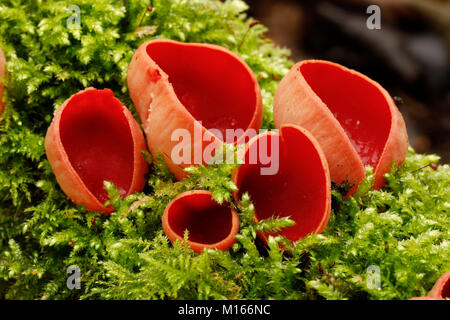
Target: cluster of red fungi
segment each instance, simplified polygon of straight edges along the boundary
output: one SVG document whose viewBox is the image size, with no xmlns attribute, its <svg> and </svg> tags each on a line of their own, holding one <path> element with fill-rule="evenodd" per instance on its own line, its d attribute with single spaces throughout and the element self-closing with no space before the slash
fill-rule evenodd
<svg viewBox="0 0 450 320">
<path fill-rule="evenodd" d="M 128 85 L 130 96 L 138 112 L 147 140 L 146 144 L 142 130 L 129 111 L 113 94 L 112 90 L 88 88 L 67 99 L 55 114 L 45 139 L 45 150 L 60 187 L 72 201 L 92 211 L 113 212 L 113 207 L 103 205 L 108 200 L 103 181 L 110 181 L 118 187 L 123 197 L 140 191 L 144 188 L 148 166 L 142 155 L 147 146 L 155 160 L 160 154 L 173 175 L 180 180 L 186 177 L 185 168 L 195 162 L 176 164 L 170 157 L 173 149 L 179 142 L 170 138 L 175 129 L 184 129 L 192 133 L 192 140 L 182 142 L 195 153 L 194 148 L 204 149 L 212 144 L 219 149 L 224 142 L 213 129 L 224 132 L 230 128 L 241 133 L 233 142 L 246 145 L 240 155 L 245 162 L 235 170 L 232 178 L 239 190 L 233 194 L 237 203 L 246 191 L 255 205 L 255 221 L 273 217 L 290 217 L 296 224 L 270 236 L 281 235 L 292 241 L 296 241 L 312 233 L 320 233 L 327 224 L 331 209 L 331 181 L 338 183 L 348 181 L 354 185 L 347 195 L 352 194 L 365 176 L 365 165 L 374 167 L 374 189 L 384 185 L 384 175 L 394 165 L 400 165 L 406 157 L 408 141 L 404 120 L 387 91 L 376 82 L 357 72 L 327 61 L 309 60 L 296 63 L 278 85 L 274 101 L 274 121 L 278 132 L 268 131 L 246 140 L 248 131 L 261 129 L 263 110 L 260 88 L 253 72 L 240 57 L 223 47 L 208 44 L 182 43 L 165 39 L 146 42 L 138 48 L 129 66 Z M 226 250 L 231 247 L 239 230 L 239 215 L 226 203 L 217 205 L 209 191 L 199 190 L 181 193 L 167 205 L 162 221 L 165 233 L 172 242 L 183 239 L 185 229 L 189 231 L 189 245 L 196 253 L 208 248 Z M 246 161 L 255 149 L 264 146 L 270 155 L 272 139 L 278 139 L 279 169 L 275 175 L 263 175 L 261 170 L 266 164 L 258 158 L 255 164 Z M 5 58 L 0 50 L 0 77 L 5 79 Z M 434 298 L 445 293 L 448 275 L 436 294 L 427 298 Z M 202 141 L 195 141 L 195 129 L 203 133 Z M 265 242 L 270 234 L 259 234 Z M 0 97 L 3 97 L 3 81 L 0 85 Z M 5 104 L 0 102 L 0 113 Z"/>
<path fill-rule="evenodd" d="M 362 74 L 331 62 L 315 60 L 308 60 L 296 63 L 278 85 L 274 100 L 274 120 L 277 131 L 269 131 L 253 136 L 247 133 L 259 130 L 262 122 L 263 108 L 260 89 L 254 73 L 241 58 L 225 48 L 211 44 L 183 43 L 163 39 L 146 42 L 139 47 L 130 63 L 127 77 L 129 92 L 141 120 L 147 143 L 141 128 L 127 108 L 107 89 L 88 88 L 75 94 L 65 101 L 55 114 L 45 139 L 46 154 L 61 188 L 71 200 L 91 211 L 113 212 L 113 207 L 104 205 L 108 198 L 103 181 L 112 182 L 124 197 L 144 189 L 148 166 L 141 152 L 148 148 L 155 159 L 161 155 L 170 171 L 179 181 L 187 176 L 185 167 L 194 164 L 195 149 L 222 148 L 223 136 L 215 133 L 231 130 L 238 133 L 233 143 L 244 146 L 239 155 L 244 161 L 235 171 L 232 178 L 238 188 L 233 196 L 238 203 L 244 192 L 248 193 L 255 207 L 255 221 L 275 216 L 292 218 L 296 224 L 272 235 L 280 234 L 294 242 L 312 233 L 320 233 L 327 224 L 331 209 L 331 181 L 338 183 L 348 181 L 354 185 L 349 194 L 353 193 L 365 175 L 365 166 L 370 165 L 375 169 L 374 188 L 380 188 L 384 182 L 384 174 L 390 170 L 392 164 L 400 165 L 407 154 L 408 140 L 404 121 L 388 92 L 377 83 Z M 181 194 L 168 205 L 163 216 L 163 227 L 171 241 L 183 238 L 185 229 L 189 230 L 189 243 L 192 249 L 200 253 L 204 248 L 229 249 L 233 243 L 239 227 L 239 215 L 226 203 L 219 205 L 213 201 L 210 192 L 199 190 Z M 180 142 L 172 138 L 172 133 L 180 128 L 191 134 L 187 141 L 182 142 L 190 153 L 190 161 L 181 164 L 174 162 L 170 155 Z M 248 161 L 252 155 L 270 154 L 278 151 L 278 172 L 269 175 L 261 174 L 266 164 L 262 159 Z M 5 60 L 2 53 L 0 59 L 3 78 Z M 195 130 L 202 133 L 202 140 L 195 135 Z M 268 234 L 260 234 L 261 239 L 267 241 Z M 278 148 L 271 150 L 275 140 Z M 257 148 L 266 148 L 265 153 Z"/>
</svg>

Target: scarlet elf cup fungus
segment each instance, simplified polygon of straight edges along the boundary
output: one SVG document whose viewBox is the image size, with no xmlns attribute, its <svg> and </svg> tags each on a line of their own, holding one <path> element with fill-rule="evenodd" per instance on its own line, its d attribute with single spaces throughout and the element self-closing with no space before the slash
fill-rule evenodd
<svg viewBox="0 0 450 320">
<path fill-rule="evenodd" d="M 428 294 L 428 297 L 436 298 L 441 299 L 450 299 L 450 271 L 448 272 L 447 272 L 439 278 L 431 290 Z"/>
<path fill-rule="evenodd" d="M 140 152 L 146 148 L 143 134 L 139 126 L 128 109 L 122 105 L 110 89 L 98 90 L 91 87 L 68 98 L 57 111 L 45 137 L 45 148 L 47 156 L 57 180 L 62 189 L 73 202 L 83 205 L 87 210 L 111 212 L 112 207 L 105 207 L 104 203 L 108 200 L 107 193 L 104 187 L 104 181 L 112 182 L 118 187 L 122 196 L 126 196 L 143 189 L 148 166 Z"/>
<path fill-rule="evenodd" d="M 224 142 L 231 143 L 244 143 L 250 129 L 259 130 L 262 120 L 262 101 L 258 83 L 251 70 L 242 59 L 232 52 L 217 45 L 193 43 L 184 43 L 168 40 L 152 40 L 141 45 L 136 52 L 130 64 L 128 74 L 128 85 L 131 97 L 140 115 L 147 137 L 149 148 L 153 156 L 161 154 L 171 172 L 179 179 L 185 178 L 184 167 L 207 162 L 202 152 L 212 144 L 214 150 Z M 181 155 L 184 161 L 174 161 L 173 152 L 181 149 L 185 154 Z M 180 137 L 173 134 L 187 132 L 187 141 L 180 141 Z M 200 132 L 200 139 L 195 138 L 195 132 Z M 183 147 L 176 149 L 181 143 Z M 228 132 L 233 132 L 231 138 Z"/>
<path fill-rule="evenodd" d="M 244 163 L 233 172 L 233 180 L 240 190 L 233 195 L 238 202 L 243 193 L 247 192 L 255 205 L 255 221 L 274 217 L 288 217 L 295 222 L 294 226 L 287 227 L 275 235 L 279 234 L 292 241 L 296 241 L 312 233 L 319 233 L 323 231 L 329 219 L 331 208 L 331 184 L 327 162 L 323 153 L 314 137 L 303 128 L 293 125 L 285 125 L 280 128 L 280 133 L 266 132 L 255 137 L 247 144 L 242 156 Z M 265 166 L 261 158 L 262 154 L 277 158 L 279 162 L 278 171 L 274 174 L 266 174 L 260 169 Z M 268 234 L 260 234 L 260 238 L 267 241 Z M 258 155 L 258 161 L 251 161 L 252 155 Z"/>
<path fill-rule="evenodd" d="M 338 183 L 348 179 L 350 183 L 358 183 L 365 177 L 364 165 L 371 165 L 374 169 L 374 188 L 378 190 L 384 183 L 384 174 L 389 171 L 392 164 L 399 164 L 403 162 L 406 156 L 409 143 L 404 121 L 392 98 L 382 86 L 360 73 L 331 62 L 315 60 L 307 60 L 295 64 L 281 82 L 276 91 L 274 102 L 274 121 L 277 128 L 288 123 L 300 125 L 308 130 L 317 139 L 327 158 L 332 179 Z"/>
<path fill-rule="evenodd" d="M 198 190 L 194 191 L 190 191 L 180 194 L 169 203 L 164 212 L 162 220 L 163 230 L 172 243 L 178 240 L 183 240 L 185 230 L 188 230 L 188 244 L 191 249 L 199 253 L 206 248 L 225 250 L 229 249 L 235 241 L 235 236 L 239 229 L 239 216 L 234 210 L 230 209 L 226 203 L 220 205 L 212 199 L 212 194 L 207 191 Z"/>
<path fill-rule="evenodd" d="M 422 297 L 417 297 L 410 299 L 413 300 L 441 300 L 450 299 L 450 271 L 444 274 L 438 279 L 433 287 L 426 296 Z"/>
</svg>

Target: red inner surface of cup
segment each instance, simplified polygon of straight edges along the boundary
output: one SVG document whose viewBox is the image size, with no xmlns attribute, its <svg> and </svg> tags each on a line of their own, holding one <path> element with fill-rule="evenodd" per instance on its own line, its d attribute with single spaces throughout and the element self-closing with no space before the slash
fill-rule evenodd
<svg viewBox="0 0 450 320">
<path fill-rule="evenodd" d="M 442 294 L 441 294 L 443 299 L 450 299 L 450 277 L 449 277 L 443 286 L 442 290 Z"/>
<path fill-rule="evenodd" d="M 389 135 L 391 124 L 391 116 L 388 102 L 382 92 L 374 84 L 363 78 L 359 75 L 331 64 L 320 62 L 308 62 L 300 66 L 300 71 L 309 85 L 316 94 L 324 102 L 345 131 L 359 155 L 364 165 L 370 165 L 375 168 L 380 158 Z"/>
<path fill-rule="evenodd" d="M 250 145 L 245 156 L 245 164 L 240 167 L 237 184 L 240 191 L 239 199 L 244 192 L 248 192 L 255 206 L 255 215 L 258 221 L 269 218 L 273 216 L 282 217 L 290 216 L 290 219 L 296 221 L 295 225 L 284 229 L 278 233 L 293 241 L 297 240 L 317 230 L 325 214 L 326 198 L 326 178 L 320 157 L 309 139 L 293 127 L 282 128 L 282 138 L 278 135 L 263 135 L 255 142 Z M 271 155 L 271 151 L 275 150 L 271 144 L 280 142 L 280 155 L 279 170 L 276 175 L 260 175 L 260 169 L 268 166 L 261 163 L 259 156 L 257 164 L 249 164 L 251 152 L 260 152 Z M 256 148 L 260 151 L 251 150 Z"/>
<path fill-rule="evenodd" d="M 222 51 L 196 45 L 188 46 L 174 43 L 154 42 L 147 45 L 147 53 L 168 76 L 170 81 L 179 100 L 196 120 L 201 121 L 203 126 L 208 129 L 217 129 L 221 131 L 224 138 L 226 129 L 241 129 L 245 131 L 248 127 L 256 110 L 256 97 L 254 80 L 241 62 L 231 55 Z"/>
<path fill-rule="evenodd" d="M 170 227 L 180 238 L 184 238 L 184 233 L 186 229 L 189 231 L 189 241 L 209 245 L 217 243 L 225 239 L 230 234 L 232 226 L 232 215 L 231 211 L 227 206 L 218 204 L 212 200 L 210 194 L 193 194 L 180 198 L 172 204 L 168 213 L 168 223 Z"/>
<path fill-rule="evenodd" d="M 61 115 L 60 128 L 61 141 L 71 164 L 89 191 L 102 203 L 108 200 L 107 192 L 104 188 L 104 181 L 113 182 L 119 189 L 122 196 L 128 192 L 132 181 L 134 165 L 133 140 L 129 125 L 123 113 L 121 104 L 112 94 L 105 91 L 93 90 L 74 96 L 69 102 Z"/>
</svg>

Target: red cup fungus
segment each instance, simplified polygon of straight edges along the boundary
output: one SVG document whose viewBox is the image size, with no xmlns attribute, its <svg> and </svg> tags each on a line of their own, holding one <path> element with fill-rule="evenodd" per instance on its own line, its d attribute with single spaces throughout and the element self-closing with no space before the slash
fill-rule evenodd
<svg viewBox="0 0 450 320">
<path fill-rule="evenodd" d="M 450 299 L 450 271 L 448 272 L 447 272 L 439 278 L 433 287 L 430 291 L 427 296 L 431 298 L 440 299 L 444 300 L 445 299 Z"/>
<path fill-rule="evenodd" d="M 285 124 L 295 124 L 306 128 L 318 141 L 327 158 L 332 179 L 338 183 L 347 180 L 356 184 L 351 193 L 355 190 L 356 186 L 365 176 L 364 165 L 371 165 L 374 169 L 374 188 L 378 189 L 384 184 L 385 180 L 383 175 L 389 171 L 392 164 L 400 165 L 406 156 L 409 143 L 404 121 L 392 98 L 381 85 L 360 73 L 331 62 L 315 60 L 307 60 L 295 64 L 282 80 L 277 88 L 274 103 L 274 121 L 277 128 Z"/>
<path fill-rule="evenodd" d="M 128 74 L 128 85 L 131 98 L 137 108 L 147 136 L 149 148 L 153 156 L 161 154 L 168 167 L 177 179 L 183 179 L 187 174 L 183 169 L 188 166 L 207 162 L 202 153 L 211 144 L 215 151 L 224 141 L 230 143 L 244 143 L 249 129 L 259 130 L 262 120 L 262 100 L 258 83 L 252 71 L 242 59 L 232 52 L 220 46 L 201 43 L 184 43 L 164 39 L 145 42 L 137 50 L 130 64 Z M 173 160 L 172 153 L 180 141 L 171 137 L 176 130 L 183 130 L 190 134 L 190 138 L 181 142 L 190 153 L 182 163 Z M 233 129 L 235 136 L 227 139 L 227 129 Z M 195 159 L 196 150 L 200 150 L 201 159 Z M 201 133 L 201 138 L 194 137 L 196 131 Z"/>
<path fill-rule="evenodd" d="M 1 117 L 4 110 L 4 108 L 5 104 L 3 100 L 4 86 L 4 82 L 6 78 L 6 61 L 5 56 L 2 50 L 0 48 L 0 117 Z"/>
<path fill-rule="evenodd" d="M 109 212 L 113 211 L 112 207 L 105 207 L 104 203 L 108 200 L 107 192 L 104 188 L 104 181 L 112 182 L 118 187 L 123 197 L 142 190 L 145 183 L 145 174 L 149 168 L 140 151 L 147 149 L 142 131 L 130 112 L 113 94 L 109 89 L 99 90 L 92 88 L 88 88 L 67 99 L 56 112 L 45 137 L 45 148 L 47 156 L 60 187 L 73 202 L 83 205 L 87 210 Z"/>
<path fill-rule="evenodd" d="M 289 217 L 296 223 L 271 236 L 281 235 L 292 241 L 296 241 L 312 233 L 319 233 L 323 231 L 330 217 L 331 205 L 331 184 L 327 161 L 315 138 L 303 128 L 293 125 L 283 125 L 280 129 L 280 133 L 268 132 L 256 136 L 248 143 L 241 157 L 245 162 L 233 172 L 233 180 L 240 191 L 234 193 L 235 200 L 239 201 L 243 193 L 247 191 L 255 207 L 255 222 L 272 217 Z M 261 169 L 265 166 L 260 155 L 267 154 L 278 162 L 278 170 L 276 174 L 262 174 Z M 267 242 L 268 234 L 259 234 L 260 238 Z M 257 162 L 251 160 L 252 154 L 258 156 Z"/>
<path fill-rule="evenodd" d="M 416 297 L 409 299 L 412 300 L 445 300 L 450 299 L 450 271 L 444 274 L 438 279 L 433 287 L 426 296 L 420 297 Z"/>
<path fill-rule="evenodd" d="M 188 230 L 188 244 L 191 249 L 198 253 L 202 252 L 206 248 L 222 250 L 228 250 L 236 240 L 234 236 L 238 233 L 240 220 L 238 214 L 233 210 L 228 207 L 227 203 L 219 204 L 212 199 L 212 194 L 208 191 L 196 190 L 185 192 L 177 196 L 169 203 L 165 209 L 162 220 L 163 229 L 169 240 L 173 243 L 178 240 L 183 241 L 185 230 Z"/>
</svg>

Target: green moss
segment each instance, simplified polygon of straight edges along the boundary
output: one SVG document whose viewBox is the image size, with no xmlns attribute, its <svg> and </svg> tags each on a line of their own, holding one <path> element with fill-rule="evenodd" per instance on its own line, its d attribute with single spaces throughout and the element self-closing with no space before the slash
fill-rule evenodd
<svg viewBox="0 0 450 320">
<path fill-rule="evenodd" d="M 253 207 L 249 198 L 245 196 L 239 207 L 241 227 L 237 242 L 229 252 L 204 251 L 200 256 L 185 248 L 183 242 L 172 246 L 162 232 L 161 217 L 166 204 L 181 191 L 204 188 L 212 191 L 217 202 L 229 201 L 235 186 L 230 180 L 232 165 L 219 165 L 191 169 L 192 178 L 176 183 L 162 163 L 152 165 L 145 191 L 120 200 L 113 185 L 106 184 L 115 213 L 108 217 L 86 211 L 68 200 L 57 184 L 44 152 L 44 136 L 55 109 L 72 94 L 88 86 L 110 88 L 134 112 L 126 87 L 127 66 L 135 50 L 143 41 L 157 37 L 169 38 L 183 41 L 215 43 L 233 50 L 245 59 L 258 77 L 264 98 L 264 128 L 274 128 L 271 107 L 275 88 L 292 63 L 288 58 L 288 51 L 276 47 L 264 36 L 265 28 L 261 25 L 253 26 L 242 43 L 251 21 L 244 13 L 246 6 L 242 1 L 172 0 L 152 0 L 153 11 L 145 13 L 150 1 L 132 1 L 82 0 L 76 1 L 4 0 L 0 6 L 0 44 L 8 59 L 7 104 L 0 126 L 0 297 L 12 299 L 67 299 L 90 298 L 121 299 L 177 298 L 190 299 L 222 298 L 233 299 L 298 299 L 335 298 L 402 299 L 425 294 L 443 272 L 450 270 L 449 244 L 450 170 L 449 165 L 440 165 L 436 171 L 428 167 L 415 171 L 422 166 L 438 161 L 437 156 L 419 155 L 410 150 L 405 165 L 387 175 L 388 184 L 380 192 L 361 187 L 356 196 L 346 200 L 335 190 L 332 217 L 323 234 L 310 236 L 299 242 L 287 253 L 280 252 L 278 242 L 292 247 L 281 238 L 271 238 L 267 250 L 256 244 L 256 232 L 282 228 L 293 223 L 288 219 L 268 220 L 258 225 L 253 224 Z M 82 290 L 67 290 L 67 268 L 70 264 L 79 266 L 82 274 Z M 67 28 L 68 5 L 78 5 L 81 10 L 81 28 Z M 381 275 L 380 289 L 368 286 L 368 266 L 378 266 Z"/>
</svg>

